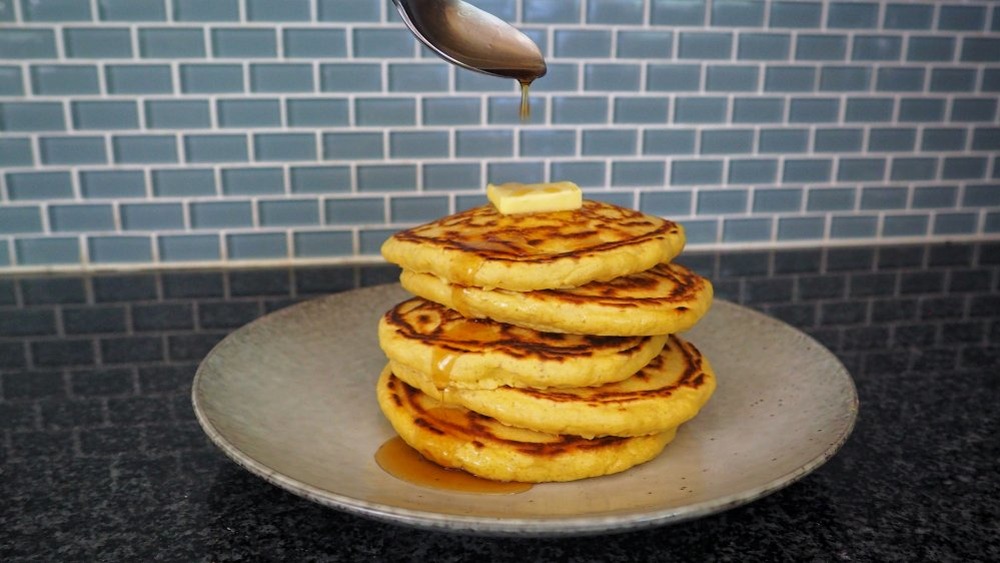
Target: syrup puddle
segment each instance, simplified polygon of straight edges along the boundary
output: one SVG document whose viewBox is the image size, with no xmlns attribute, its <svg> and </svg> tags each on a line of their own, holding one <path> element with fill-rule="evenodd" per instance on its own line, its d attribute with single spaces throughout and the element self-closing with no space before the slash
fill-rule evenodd
<svg viewBox="0 0 1000 563">
<path fill-rule="evenodd" d="M 401 480 L 420 486 L 442 490 L 470 493 L 503 495 L 521 493 L 533 488 L 531 483 L 493 481 L 477 477 L 461 470 L 447 469 L 428 460 L 402 440 L 399 436 L 395 436 L 384 443 L 375 454 L 375 461 L 384 471 Z"/>
</svg>

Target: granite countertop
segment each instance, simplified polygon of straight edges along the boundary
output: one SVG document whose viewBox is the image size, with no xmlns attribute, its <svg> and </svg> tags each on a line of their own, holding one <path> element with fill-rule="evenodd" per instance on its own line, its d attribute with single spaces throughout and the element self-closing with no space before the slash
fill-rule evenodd
<svg viewBox="0 0 1000 563">
<path fill-rule="evenodd" d="M 388 267 L 333 267 L 0 278 L 0 559 L 57 561 L 482 560 L 641 561 L 672 558 L 683 560 L 1000 560 L 1000 243 L 981 243 L 685 254 L 682 261 L 713 279 L 719 297 L 746 304 L 806 330 L 838 355 L 855 378 L 862 405 L 854 434 L 838 455 L 805 479 L 752 504 L 688 523 L 640 531 L 581 538 L 542 539 L 473 537 L 413 529 L 374 521 L 324 508 L 280 490 L 239 468 L 208 442 L 194 418 L 189 391 L 198 361 L 230 331 L 264 313 L 316 295 L 392 281 L 397 271 Z"/>
</svg>

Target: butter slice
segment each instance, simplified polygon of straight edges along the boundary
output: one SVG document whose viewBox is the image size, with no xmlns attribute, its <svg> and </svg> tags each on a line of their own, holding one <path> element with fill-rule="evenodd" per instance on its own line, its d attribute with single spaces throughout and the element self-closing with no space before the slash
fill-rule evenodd
<svg viewBox="0 0 1000 563">
<path fill-rule="evenodd" d="M 560 182 L 534 184 L 506 183 L 499 185 L 488 184 L 487 189 L 487 196 L 489 200 L 501 214 L 535 213 L 572 210 L 579 209 L 582 205 L 582 193 L 579 187 L 573 182 L 564 181 Z"/>
</svg>

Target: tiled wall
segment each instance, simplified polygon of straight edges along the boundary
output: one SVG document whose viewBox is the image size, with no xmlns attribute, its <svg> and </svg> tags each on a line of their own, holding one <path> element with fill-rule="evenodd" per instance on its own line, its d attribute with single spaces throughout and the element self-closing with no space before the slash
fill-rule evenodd
<svg viewBox="0 0 1000 563">
<path fill-rule="evenodd" d="M 515 83 L 455 69 L 422 49 L 401 25 L 388 0 L 0 0 L 0 270 L 298 259 L 304 261 L 373 257 L 388 232 L 479 203 L 485 182 L 574 180 L 593 197 L 673 217 L 685 223 L 692 245 L 742 244 L 783 245 L 1000 237 L 1000 4 L 994 2 L 713 0 L 479 0 L 474 2 L 530 33 L 546 54 L 550 73 L 534 85 L 531 122 L 519 124 Z"/>
</svg>

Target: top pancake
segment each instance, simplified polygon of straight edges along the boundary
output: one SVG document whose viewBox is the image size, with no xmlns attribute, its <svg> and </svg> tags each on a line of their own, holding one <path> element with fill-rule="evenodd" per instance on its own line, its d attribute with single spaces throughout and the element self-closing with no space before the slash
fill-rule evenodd
<svg viewBox="0 0 1000 563">
<path fill-rule="evenodd" d="M 673 222 L 602 202 L 585 200 L 580 210 L 502 215 L 491 205 L 484 205 L 397 233 L 383 244 L 382 253 L 387 260 L 414 272 L 435 275 L 457 285 L 523 291 L 577 287 L 593 281 L 604 281 L 646 270 L 659 263 L 667 262 L 680 253 L 685 241 L 682 227 Z"/>
</svg>

